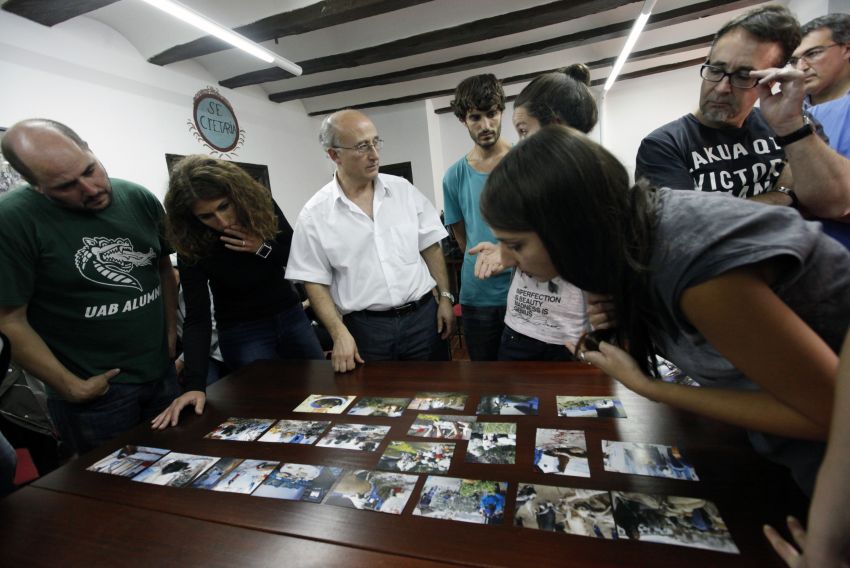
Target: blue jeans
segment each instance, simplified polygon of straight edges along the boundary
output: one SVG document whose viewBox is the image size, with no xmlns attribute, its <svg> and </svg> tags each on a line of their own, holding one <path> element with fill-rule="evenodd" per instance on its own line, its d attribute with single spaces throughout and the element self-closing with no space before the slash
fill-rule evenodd
<svg viewBox="0 0 850 568">
<path fill-rule="evenodd" d="M 174 365 L 170 364 L 164 376 L 158 380 L 141 384 L 129 384 L 111 383 L 106 394 L 93 400 L 81 403 L 73 403 L 60 398 L 48 398 L 48 410 L 60 433 L 61 439 L 77 453 L 82 454 L 109 441 L 113 438 L 143 422 L 148 421 L 163 411 L 180 393 L 177 383 Z"/>
<path fill-rule="evenodd" d="M 365 361 L 398 360 L 428 360 L 435 344 L 439 339 L 436 328 L 437 303 L 433 301 L 423 305 L 413 312 L 400 316 L 380 316 L 362 312 L 355 312 L 345 315 L 343 321 L 356 342 L 359 354 Z"/>
<path fill-rule="evenodd" d="M 471 361 L 497 361 L 503 328 L 506 311 L 506 306 L 494 307 L 479 307 L 463 304 L 462 309 L 462 319 L 463 333 L 467 343 L 467 348 Z"/>
<path fill-rule="evenodd" d="M 266 359 L 324 359 L 324 355 L 315 333 L 300 303 L 297 303 L 272 317 L 240 323 L 219 329 L 219 344 L 222 356 L 227 367 L 233 371 L 257 360 Z"/>
<path fill-rule="evenodd" d="M 571 361 L 575 358 L 564 345 L 550 344 L 517 332 L 505 325 L 498 356 L 498 360 L 503 361 Z"/>
</svg>

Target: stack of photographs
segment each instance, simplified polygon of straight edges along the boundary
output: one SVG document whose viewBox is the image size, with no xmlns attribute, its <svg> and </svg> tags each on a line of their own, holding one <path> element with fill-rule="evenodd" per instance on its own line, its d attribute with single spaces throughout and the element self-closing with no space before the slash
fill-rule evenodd
<svg viewBox="0 0 850 568">
<path fill-rule="evenodd" d="M 313 394 L 308 397 L 294 409 L 294 412 L 320 413 L 327 414 L 341 414 L 356 397 L 355 396 L 329 395 Z"/>
<path fill-rule="evenodd" d="M 622 403 L 619 399 L 609 397 L 587 396 L 557 396 L 556 399 L 558 416 L 563 417 L 596 417 L 627 418 L 626 413 Z"/>
<path fill-rule="evenodd" d="M 276 421 L 272 419 L 241 418 L 230 418 L 221 424 L 214 430 L 206 435 L 205 438 L 212 439 L 238 441 L 253 441 L 260 437 Z"/>
<path fill-rule="evenodd" d="M 459 440 L 469 440 L 472 432 L 472 426 L 477 420 L 475 416 L 449 415 L 419 414 L 412 424 L 408 432 L 408 436 L 418 437 L 452 439 Z"/>
<path fill-rule="evenodd" d="M 380 425 L 352 424 L 336 424 L 330 430 L 318 443 L 317 446 L 324 447 L 365 451 L 375 451 L 389 431 L 391 427 Z"/>
<path fill-rule="evenodd" d="M 501 464 L 514 464 L 516 451 L 516 423 L 509 423 L 476 422 L 472 426 L 472 433 L 468 446 L 465 461 L 472 463 Z"/>
<path fill-rule="evenodd" d="M 327 430 L 331 423 L 330 421 L 280 420 L 257 440 L 261 442 L 266 442 L 309 445 L 314 444 L 323 433 Z"/>
<path fill-rule="evenodd" d="M 382 470 L 397 471 L 408 473 L 444 473 L 448 471 L 455 448 L 455 443 L 422 442 L 392 441 L 389 445 L 380 459 L 377 468 Z"/>
<path fill-rule="evenodd" d="M 366 397 L 359 400 L 348 412 L 349 415 L 373 416 L 382 417 L 390 417 L 394 418 L 402 416 L 404 411 L 411 402 L 410 398 L 367 397 Z"/>
<path fill-rule="evenodd" d="M 507 483 L 436 476 L 431 475 L 427 479 L 422 490 L 419 501 L 413 513 L 418 516 L 480 524 L 502 524 L 504 517 L 505 496 L 507 489 Z"/>
<path fill-rule="evenodd" d="M 420 411 L 437 410 L 443 411 L 450 410 L 462 412 L 464 410 L 468 396 L 460 393 L 440 392 L 422 392 L 417 394 L 407 409 Z"/>
<path fill-rule="evenodd" d="M 536 472 L 583 477 L 590 477 L 586 440 L 583 431 L 574 430 L 546 429 L 538 428 L 536 435 L 534 461 L 534 468 Z"/>
<path fill-rule="evenodd" d="M 412 493 L 419 476 L 390 472 L 359 470 L 353 470 L 345 473 L 325 500 L 325 504 L 357 509 L 400 515 Z"/>
<path fill-rule="evenodd" d="M 476 411 L 477 415 L 538 415 L 539 407 L 539 398 L 535 396 L 513 395 L 489 395 L 482 396 Z"/>
<path fill-rule="evenodd" d="M 602 440 L 602 446 L 604 467 L 606 471 L 667 478 L 698 481 L 698 477 L 692 465 L 685 461 L 677 447 L 655 444 Z"/>
</svg>

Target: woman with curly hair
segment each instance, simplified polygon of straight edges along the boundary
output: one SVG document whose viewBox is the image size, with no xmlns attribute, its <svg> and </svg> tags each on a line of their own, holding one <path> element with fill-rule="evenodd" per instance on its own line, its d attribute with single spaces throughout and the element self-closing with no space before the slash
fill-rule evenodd
<svg viewBox="0 0 850 568">
<path fill-rule="evenodd" d="M 178 266 L 186 304 L 183 338 L 185 359 L 184 376 L 184 394 L 173 401 L 170 407 L 152 421 L 153 427 L 160 429 L 177 424 L 180 412 L 186 405 L 193 405 L 197 414 L 203 412 L 211 329 L 210 290 L 213 298 L 221 352 L 226 366 L 235 370 L 255 360 L 273 358 L 296 359 L 323 359 L 323 353 L 297 294 L 284 277 L 293 231 L 268 189 L 258 183 L 236 164 L 200 155 L 184 157 L 173 169 L 165 199 L 167 237 L 178 254 Z"/>
</svg>

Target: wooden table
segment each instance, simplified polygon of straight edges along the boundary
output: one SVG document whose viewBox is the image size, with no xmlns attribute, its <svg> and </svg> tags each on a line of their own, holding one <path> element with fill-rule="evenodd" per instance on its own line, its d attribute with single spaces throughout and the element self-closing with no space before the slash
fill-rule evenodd
<svg viewBox="0 0 850 568">
<path fill-rule="evenodd" d="M 259 362 L 211 386 L 203 416 L 184 414 L 179 427 L 156 433 L 142 426 L 54 472 L 0 502 L 0 549 L 5 560 L 28 565 L 173 565 L 399 566 L 404 565 L 545 566 L 730 567 L 783 566 L 760 533 L 765 521 L 779 526 L 787 513 L 803 514 L 800 498 L 788 491 L 791 483 L 786 473 L 753 454 L 742 431 L 670 409 L 637 396 L 610 379 L 582 365 L 558 363 L 372 363 L 346 375 L 334 375 L 328 362 Z M 540 396 L 540 416 L 504 416 L 491 419 L 518 423 L 516 465 L 469 464 L 462 461 L 466 443 L 460 440 L 447 476 L 509 481 L 504 526 L 487 526 L 417 517 L 411 514 L 427 475 L 423 474 L 401 516 L 308 503 L 135 483 L 126 478 L 88 472 L 85 468 L 127 443 L 198 454 L 373 469 L 389 440 L 404 439 L 417 411 L 406 411 L 402 418 L 292 413 L 292 409 L 311 393 L 409 397 L 420 391 L 451 391 L 470 394 L 464 414 L 474 414 L 481 394 L 523 394 Z M 707 498 L 716 504 L 742 554 L 738 555 L 623 539 L 612 541 L 513 527 L 517 482 Z M 235 417 L 315 419 L 391 425 L 390 433 L 375 453 L 289 444 L 209 440 L 202 437 L 231 416 Z M 698 482 L 609 473 L 602 470 L 602 439 L 677 444 L 701 476 Z M 532 471 L 536 427 L 585 430 L 592 477 L 586 478 L 546 475 Z M 628 419 L 556 417 L 555 395 L 613 395 L 623 400 Z"/>
</svg>

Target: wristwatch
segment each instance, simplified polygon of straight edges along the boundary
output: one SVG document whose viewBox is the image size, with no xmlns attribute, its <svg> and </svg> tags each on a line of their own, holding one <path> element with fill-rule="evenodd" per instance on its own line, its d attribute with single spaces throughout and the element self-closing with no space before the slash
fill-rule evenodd
<svg viewBox="0 0 850 568">
<path fill-rule="evenodd" d="M 814 133 L 814 128 L 808 116 L 804 114 L 803 119 L 804 123 L 802 127 L 784 136 L 776 136 L 775 141 L 778 145 L 783 147 L 793 143 Z"/>
<path fill-rule="evenodd" d="M 272 247 L 265 242 L 264 241 L 255 253 L 259 257 L 266 259 L 272 250 Z"/>
<path fill-rule="evenodd" d="M 440 291 L 439 296 L 443 297 L 448 299 L 453 306 L 456 302 L 454 295 L 450 292 L 446 291 Z"/>
</svg>

